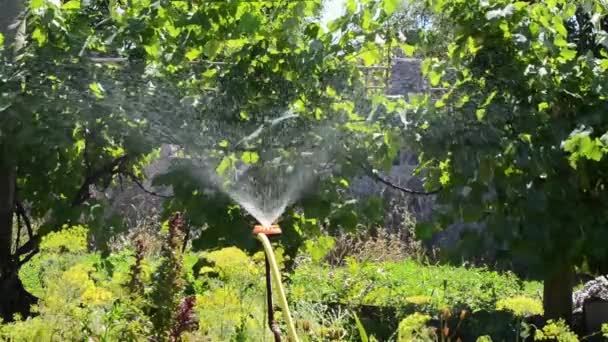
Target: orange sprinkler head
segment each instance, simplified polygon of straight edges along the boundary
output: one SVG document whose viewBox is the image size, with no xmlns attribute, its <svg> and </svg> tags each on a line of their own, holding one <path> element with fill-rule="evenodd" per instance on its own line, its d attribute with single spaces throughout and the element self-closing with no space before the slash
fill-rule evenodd
<svg viewBox="0 0 608 342">
<path fill-rule="evenodd" d="M 282 232 L 281 227 L 280 229 L 279 225 L 274 224 L 269 226 L 257 225 L 254 226 L 253 233 L 255 235 L 261 234 L 270 235 L 280 235 Z"/>
</svg>

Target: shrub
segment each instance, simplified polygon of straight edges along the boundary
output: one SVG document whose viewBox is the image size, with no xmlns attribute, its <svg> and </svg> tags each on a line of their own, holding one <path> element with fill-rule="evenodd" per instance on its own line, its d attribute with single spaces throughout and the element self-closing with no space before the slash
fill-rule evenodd
<svg viewBox="0 0 608 342">
<path fill-rule="evenodd" d="M 518 296 L 514 297 L 501 299 L 496 303 L 496 310 L 502 310 L 511 312 L 518 317 L 524 317 L 534 315 L 540 315 L 543 313 L 543 309 L 542 304 L 539 300 L 527 297 L 522 296 Z"/>
<path fill-rule="evenodd" d="M 576 334 L 572 332 L 566 323 L 562 320 L 554 321 L 550 319 L 542 329 L 536 330 L 534 337 L 534 341 L 546 341 L 569 342 L 578 342 L 579 340 Z"/>
<path fill-rule="evenodd" d="M 521 281 L 511 273 L 500 274 L 481 268 L 472 268 L 426 265 L 410 260 L 377 263 L 359 262 L 353 259 L 348 259 L 346 266 L 334 268 L 309 262 L 300 263 L 295 272 L 290 276 L 292 300 L 321 301 L 339 302 L 343 304 L 356 305 L 360 304 L 399 307 L 414 304 L 419 311 L 432 314 L 447 306 L 455 308 L 464 308 L 474 311 L 484 310 L 494 311 L 498 300 L 520 296 L 533 297 L 541 284 L 534 282 L 525 282 L 522 287 Z M 419 304 L 411 301 L 420 301 Z"/>
<path fill-rule="evenodd" d="M 66 225 L 60 230 L 56 232 L 52 232 L 43 237 L 40 243 L 40 250 L 50 252 L 84 252 L 87 248 L 87 241 L 88 229 L 84 226 L 79 225 L 70 227 Z"/>
<path fill-rule="evenodd" d="M 422 342 L 429 341 L 435 341 L 437 337 L 434 329 L 427 327 L 427 323 L 431 320 L 431 316 L 420 313 L 415 313 L 408 316 L 399 323 L 398 334 L 398 341 L 403 342 L 418 341 Z"/>
</svg>

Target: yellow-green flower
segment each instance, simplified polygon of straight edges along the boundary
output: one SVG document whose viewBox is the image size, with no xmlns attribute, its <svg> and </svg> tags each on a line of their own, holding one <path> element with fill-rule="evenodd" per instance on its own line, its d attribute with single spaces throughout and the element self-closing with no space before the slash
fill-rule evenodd
<svg viewBox="0 0 608 342">
<path fill-rule="evenodd" d="M 519 317 L 524 317 L 532 315 L 539 315 L 543 313 L 542 303 L 538 300 L 532 298 L 521 296 L 516 296 L 518 297 L 507 298 L 499 300 L 496 304 L 496 309 L 503 311 L 510 311 L 515 315 Z"/>
<path fill-rule="evenodd" d="M 406 302 L 417 305 L 419 305 L 427 304 L 431 301 L 431 297 L 423 295 L 419 295 L 415 296 L 410 296 L 405 298 Z"/>
</svg>

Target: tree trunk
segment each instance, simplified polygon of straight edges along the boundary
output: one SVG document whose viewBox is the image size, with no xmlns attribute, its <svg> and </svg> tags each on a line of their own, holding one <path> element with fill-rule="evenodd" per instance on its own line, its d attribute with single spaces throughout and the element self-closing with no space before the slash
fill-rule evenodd
<svg viewBox="0 0 608 342">
<path fill-rule="evenodd" d="M 546 276 L 544 280 L 543 297 L 543 303 L 545 318 L 555 320 L 564 319 L 569 325 L 572 321 L 573 300 L 572 302 L 574 269 L 571 265 L 566 265 L 559 268 L 553 273 Z"/>
<path fill-rule="evenodd" d="M 2 275 L 8 264 L 11 264 L 13 231 L 13 212 L 15 201 L 15 184 L 16 180 L 14 171 L 9 167 L 1 167 L 0 170 L 0 275 Z"/>
<path fill-rule="evenodd" d="M 13 218 L 15 202 L 15 192 L 16 176 L 14 170 L 9 167 L 4 166 L 0 168 L 0 295 L 0 316 L 3 320 L 8 321 L 12 320 L 15 313 L 19 313 L 25 316 L 29 313 L 30 307 L 35 301 L 35 297 L 28 293 L 24 288 L 18 276 L 19 264 L 17 259 L 13 253 Z"/>
<path fill-rule="evenodd" d="M 18 276 L 18 272 L 20 267 L 19 258 L 13 251 L 20 246 L 13 246 L 13 222 L 16 194 L 16 165 L 10 147 L 13 142 L 6 138 L 8 132 L 4 132 L 3 139 L 0 143 L 0 317 L 6 321 L 12 320 L 15 313 L 20 313 L 25 316 L 29 313 L 30 307 L 35 302 L 36 298 L 27 292 Z M 0 33 L 4 34 L 5 52 L 11 58 L 16 58 L 18 51 L 24 46 L 24 22 L 18 25 L 18 19 L 24 8 L 25 0 L 0 0 Z M 6 128 L 0 125 L 0 129 Z"/>
</svg>

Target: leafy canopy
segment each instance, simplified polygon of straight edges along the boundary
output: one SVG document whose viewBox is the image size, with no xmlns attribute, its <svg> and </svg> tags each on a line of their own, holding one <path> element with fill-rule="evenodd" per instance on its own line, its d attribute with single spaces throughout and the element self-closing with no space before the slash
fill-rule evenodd
<svg viewBox="0 0 608 342">
<path fill-rule="evenodd" d="M 27 26 L 27 44 L 14 64 L 5 59 L 0 68 L 3 91 L 0 97 L 2 162 L 17 170 L 18 198 L 29 206 L 34 219 L 45 219 L 44 233 L 60 227 L 64 222 L 89 221 L 93 231 L 114 231 L 121 226 L 103 214 L 104 198 L 91 198 L 89 188 L 104 189 L 124 178 L 141 178 L 145 166 L 162 143 L 176 143 L 197 152 L 220 157 L 219 169 L 233 166 L 236 159 L 250 165 L 257 163 L 260 155 L 259 147 L 253 142 L 240 151 L 237 140 L 204 133 L 202 129 L 211 123 L 255 126 L 266 119 L 263 114 L 274 109 L 290 110 L 303 120 L 305 128 L 324 120 L 337 132 L 345 132 L 346 138 L 338 145 L 345 153 L 365 160 L 377 167 L 387 167 L 396 154 L 399 138 L 396 130 L 390 128 L 390 113 L 404 107 L 404 101 L 390 101 L 382 96 L 369 96 L 359 64 L 371 65 L 384 62 L 394 46 L 411 50 L 411 45 L 383 24 L 401 6 L 399 1 L 349 1 L 345 15 L 326 25 L 319 23 L 322 1 L 229 1 L 205 2 L 136 0 L 127 2 L 33 0 L 28 3 Z M 174 169 L 171 173 L 157 180 L 158 184 L 173 184 L 176 195 L 166 209 L 186 208 L 194 225 L 209 225 L 205 240 L 215 242 L 247 225 L 242 214 L 228 215 L 229 201 L 202 193 L 200 184 L 183 170 Z M 319 220 L 331 217 L 336 227 L 355 228 L 359 219 L 354 204 L 341 192 L 326 189 L 301 212 L 290 217 L 298 232 L 317 229 Z M 345 177 L 358 171 L 351 158 L 337 157 L 335 163 L 342 166 Z M 333 188 L 337 184 L 349 186 L 341 177 L 331 177 L 325 181 Z"/>
<path fill-rule="evenodd" d="M 589 263 L 592 267 L 600 267 L 608 258 L 603 243 L 608 237 L 606 226 L 606 141 L 608 101 L 607 76 L 608 59 L 606 16 L 608 9 L 603 1 L 437 1 L 429 1 L 430 6 L 453 24 L 455 39 L 449 46 L 446 59 L 433 58 L 424 62 L 424 70 L 432 85 L 447 88 L 445 94 L 435 101 L 423 96 L 414 99 L 410 105 L 417 110 L 415 128 L 409 139 L 421 154 L 420 172 L 426 173 L 428 189 L 441 188 L 437 221 L 420 225 L 419 234 L 426 235 L 452 222 L 480 223 L 487 227 L 480 232 L 469 231 L 461 252 L 470 255 L 483 251 L 484 246 L 499 247 L 499 255 L 526 261 L 530 271 L 546 273 L 561 265 Z"/>
</svg>

